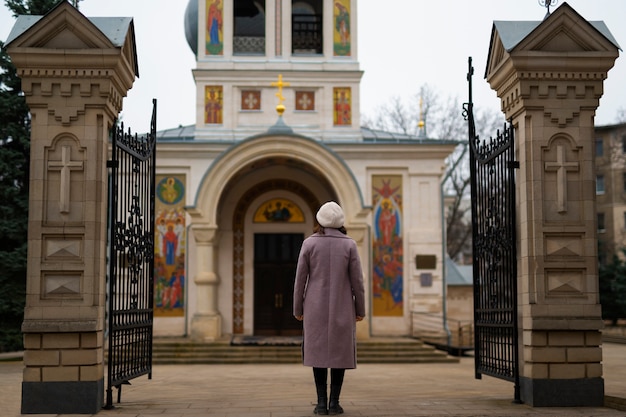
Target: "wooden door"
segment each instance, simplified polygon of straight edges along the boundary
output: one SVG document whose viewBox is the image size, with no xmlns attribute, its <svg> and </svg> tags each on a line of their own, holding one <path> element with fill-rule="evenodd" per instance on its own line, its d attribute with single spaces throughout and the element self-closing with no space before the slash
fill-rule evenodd
<svg viewBox="0 0 626 417">
<path fill-rule="evenodd" d="M 304 236 L 303 234 L 255 234 L 254 253 L 254 335 L 276 335 L 280 336 L 295 335 L 300 335 L 302 331 L 301 323 L 292 316 L 293 304 L 293 286 L 298 255 Z"/>
</svg>

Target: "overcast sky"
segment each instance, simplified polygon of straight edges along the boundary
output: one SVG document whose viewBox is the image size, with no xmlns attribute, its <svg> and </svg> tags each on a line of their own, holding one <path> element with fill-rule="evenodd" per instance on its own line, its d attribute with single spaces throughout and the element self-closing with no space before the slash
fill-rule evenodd
<svg viewBox="0 0 626 417">
<path fill-rule="evenodd" d="M 542 20 L 546 10 L 538 4 L 538 0 L 384 0 L 358 0 L 358 58 L 364 74 L 361 85 L 361 111 L 367 115 L 373 115 L 379 105 L 395 96 L 407 98 L 416 94 L 422 85 L 427 84 L 444 97 L 458 97 L 460 102 L 467 101 L 467 60 L 470 55 L 474 63 L 474 102 L 476 107 L 500 110 L 499 100 L 483 78 L 493 20 Z M 158 98 L 158 130 L 195 123 L 195 86 L 191 72 L 195 65 L 195 59 L 185 40 L 183 18 L 188 0 L 84 0 L 80 2 L 80 11 L 87 16 L 130 16 L 134 17 L 140 76 L 124 100 L 123 121 L 136 132 L 148 130 L 152 97 Z M 568 0 L 568 4 L 589 21 L 603 20 L 621 47 L 626 47 L 626 0 Z M 596 125 L 615 124 L 619 109 L 626 109 L 626 59 L 620 55 L 605 84 L 605 92 L 596 115 Z M 6 40 L 14 21 L 3 0 L 0 9 L 0 39 Z"/>
</svg>

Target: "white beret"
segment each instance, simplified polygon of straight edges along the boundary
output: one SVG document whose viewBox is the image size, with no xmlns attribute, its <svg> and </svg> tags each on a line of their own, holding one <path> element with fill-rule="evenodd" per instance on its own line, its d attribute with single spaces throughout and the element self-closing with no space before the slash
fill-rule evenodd
<svg viewBox="0 0 626 417">
<path fill-rule="evenodd" d="M 317 213 L 316 218 L 321 227 L 336 228 L 341 228 L 344 224 L 344 214 L 342 209 L 337 203 L 333 201 L 329 201 L 321 206 L 321 207 Z"/>
</svg>

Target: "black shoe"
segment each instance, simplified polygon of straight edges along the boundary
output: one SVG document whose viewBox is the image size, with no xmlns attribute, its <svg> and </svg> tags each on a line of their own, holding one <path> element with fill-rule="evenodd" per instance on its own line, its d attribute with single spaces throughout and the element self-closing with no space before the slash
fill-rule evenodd
<svg viewBox="0 0 626 417">
<path fill-rule="evenodd" d="M 329 410 L 325 407 L 327 407 L 325 399 L 319 398 L 318 399 L 318 403 L 314 409 L 314 414 L 321 415 L 329 415 Z"/>
<path fill-rule="evenodd" d="M 344 414 L 343 408 L 339 404 L 339 398 L 341 390 L 341 385 L 333 385 L 331 384 L 329 409 L 328 407 L 329 416 L 330 415 Z"/>
<path fill-rule="evenodd" d="M 316 385 L 317 395 L 317 404 L 314 410 L 314 414 L 321 415 L 329 415 L 328 404 L 327 385 L 321 385 Z"/>
<path fill-rule="evenodd" d="M 333 404 L 329 406 L 328 413 L 330 415 L 332 415 L 343 414 L 344 412 L 343 408 L 337 403 L 338 404 Z"/>
</svg>

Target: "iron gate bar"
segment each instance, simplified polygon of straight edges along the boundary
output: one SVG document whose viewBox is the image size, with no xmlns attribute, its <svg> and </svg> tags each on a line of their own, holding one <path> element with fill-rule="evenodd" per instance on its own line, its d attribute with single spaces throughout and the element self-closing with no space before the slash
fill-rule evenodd
<svg viewBox="0 0 626 417">
<path fill-rule="evenodd" d="M 505 124 L 504 130 L 488 141 L 481 140 L 477 134 L 473 112 L 472 85 L 473 68 L 471 56 L 468 63 L 469 102 L 464 104 L 464 116 L 468 122 L 468 130 L 470 153 L 472 221 L 474 310 L 475 340 L 475 378 L 480 379 L 483 374 L 514 382 L 514 401 L 520 404 L 517 286 L 517 266 L 515 182 L 515 168 L 519 168 L 519 163 L 515 161 L 514 130 L 512 123 Z"/>
<path fill-rule="evenodd" d="M 109 257 L 108 320 L 108 383 L 105 409 L 113 408 L 112 391 L 114 387 L 118 389 L 118 404 L 121 399 L 121 387 L 134 378 L 147 374 L 150 379 L 152 375 L 153 297 L 154 258 L 155 174 L 156 152 L 156 100 L 153 100 L 153 109 L 149 135 L 145 137 L 138 137 L 129 131 L 125 134 L 123 124 L 112 129 L 112 158 L 107 165 L 111 170 L 109 204 Z"/>
</svg>

